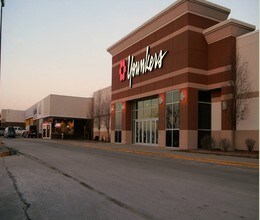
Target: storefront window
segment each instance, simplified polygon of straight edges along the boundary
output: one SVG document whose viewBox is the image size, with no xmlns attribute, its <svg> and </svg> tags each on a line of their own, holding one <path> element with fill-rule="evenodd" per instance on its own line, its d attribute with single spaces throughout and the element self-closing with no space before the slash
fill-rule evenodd
<svg viewBox="0 0 260 220">
<path fill-rule="evenodd" d="M 133 119 L 143 119 L 154 118 L 158 118 L 158 98 L 156 98 L 152 99 L 139 101 L 133 103 L 133 109 L 132 111 Z"/>
<path fill-rule="evenodd" d="M 55 134 L 59 134 L 58 135 L 63 133 L 65 135 L 74 135 L 74 120 L 57 119 L 55 119 L 53 125 L 52 131 L 54 131 L 51 133 Z"/>
<path fill-rule="evenodd" d="M 198 146 L 199 148 L 203 147 L 201 143 L 204 137 L 209 136 L 211 136 L 211 92 L 209 91 L 199 91 L 198 94 Z"/>
<path fill-rule="evenodd" d="M 180 99 L 179 101 L 180 94 L 179 90 L 174 90 L 176 91 L 167 92 L 166 95 L 166 146 L 175 147 L 179 147 L 179 136 L 180 116 Z"/>
</svg>

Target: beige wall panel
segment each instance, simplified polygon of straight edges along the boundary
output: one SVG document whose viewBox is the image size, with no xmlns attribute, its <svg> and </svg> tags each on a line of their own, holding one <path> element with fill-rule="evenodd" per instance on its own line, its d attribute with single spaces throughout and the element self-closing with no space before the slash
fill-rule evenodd
<svg viewBox="0 0 260 220">
<path fill-rule="evenodd" d="M 259 31 L 257 31 L 237 38 L 237 52 L 240 57 L 239 61 L 239 65 L 241 65 L 245 62 L 247 63 L 248 67 L 247 72 L 248 70 L 248 78 L 250 86 L 251 92 L 259 91 Z"/>
<path fill-rule="evenodd" d="M 109 140 L 108 137 L 108 133 L 106 131 L 102 131 L 99 133 L 98 131 L 94 131 L 93 138 L 97 137 L 95 136 L 100 136 L 100 139 L 98 140 L 104 140 L 105 141 Z"/>
<path fill-rule="evenodd" d="M 111 141 L 109 142 L 114 143 L 115 143 L 115 133 L 112 129 L 111 134 Z"/>
<path fill-rule="evenodd" d="M 255 145 L 253 149 L 253 151 L 259 151 L 259 130 L 247 130 L 245 131 L 241 130 L 236 132 L 236 149 L 239 150 L 248 150 L 246 145 L 245 143 L 246 139 L 251 138 L 255 140 L 256 141 Z"/>
<path fill-rule="evenodd" d="M 52 116 L 66 117 L 77 118 L 81 118 L 86 119 L 88 116 L 89 109 L 88 108 L 90 101 L 91 103 L 91 98 L 87 98 L 73 97 L 65 96 L 49 95 L 51 96 L 50 107 L 51 105 L 50 114 Z"/>
<path fill-rule="evenodd" d="M 221 131 L 211 131 L 211 137 L 214 139 L 215 143 L 215 147 L 219 147 L 219 145 L 221 138 Z"/>
<path fill-rule="evenodd" d="M 198 141 L 198 131 L 196 130 L 180 130 L 180 149 L 197 149 L 198 147 L 197 143 Z"/>
<path fill-rule="evenodd" d="M 231 141 L 232 133 L 232 131 L 230 130 L 222 130 L 221 133 L 221 139 L 229 139 L 227 140 Z"/>
<path fill-rule="evenodd" d="M 237 126 L 237 130 L 259 130 L 259 97 L 255 98 L 251 98 L 249 99 L 248 112 L 247 118 L 244 120 L 240 121 L 238 125 Z"/>
<path fill-rule="evenodd" d="M 211 113 L 211 123 L 212 123 L 211 127 L 212 131 L 217 131 L 221 130 L 221 102 L 213 102 L 211 105 L 212 108 Z"/>
<path fill-rule="evenodd" d="M 17 110 L 12 110 L 8 109 L 6 110 L 2 110 L 1 116 L 3 121 L 4 119 L 5 121 L 6 122 L 11 122 L 24 123 L 25 121 L 25 111 Z"/>
<path fill-rule="evenodd" d="M 132 144 L 132 131 L 122 131 L 122 143 L 125 144 Z"/>
<path fill-rule="evenodd" d="M 158 143 L 159 147 L 166 147 L 166 131 L 164 130 L 159 130 L 158 133 Z"/>
</svg>

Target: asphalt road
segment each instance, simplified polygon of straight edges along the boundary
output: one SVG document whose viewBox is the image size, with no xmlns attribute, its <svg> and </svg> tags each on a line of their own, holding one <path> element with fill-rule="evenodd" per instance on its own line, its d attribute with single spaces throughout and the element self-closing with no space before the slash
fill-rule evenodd
<svg viewBox="0 0 260 220">
<path fill-rule="evenodd" d="M 176 159 L 109 151 L 104 150 L 35 139 L 17 139 L 4 140 L 5 145 L 18 151 L 17 155 L 0 158 L 0 219 L 38 219 L 60 219 L 64 220 L 79 219 L 129 219 L 133 220 L 138 219 L 228 219 L 259 219 L 259 171 L 255 169 L 227 166 Z"/>
</svg>

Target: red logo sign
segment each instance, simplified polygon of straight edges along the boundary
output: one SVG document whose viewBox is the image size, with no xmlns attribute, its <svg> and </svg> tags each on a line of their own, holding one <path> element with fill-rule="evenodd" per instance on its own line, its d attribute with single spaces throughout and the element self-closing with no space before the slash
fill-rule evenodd
<svg viewBox="0 0 260 220">
<path fill-rule="evenodd" d="M 126 62 L 123 58 L 120 62 L 119 72 L 120 80 L 121 82 L 125 80 L 126 76 Z"/>
</svg>

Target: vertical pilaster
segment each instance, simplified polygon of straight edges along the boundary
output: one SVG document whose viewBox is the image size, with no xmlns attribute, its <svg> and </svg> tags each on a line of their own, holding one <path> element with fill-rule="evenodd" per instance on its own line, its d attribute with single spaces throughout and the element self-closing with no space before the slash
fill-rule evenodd
<svg viewBox="0 0 260 220">
<path fill-rule="evenodd" d="M 185 149 L 197 149 L 198 145 L 198 94 L 198 90 L 194 88 L 184 88 L 179 91 L 182 93 L 182 98 L 180 101 L 180 148 Z"/>
<path fill-rule="evenodd" d="M 122 143 L 124 144 L 128 144 L 132 143 L 132 120 L 131 107 L 131 103 L 129 102 L 123 102 L 122 105 Z"/>
<path fill-rule="evenodd" d="M 165 120 L 165 111 L 166 101 L 166 97 L 165 93 L 161 93 L 160 95 L 159 93 L 159 110 L 158 117 L 159 115 L 158 122 L 158 145 L 161 147 L 165 147 L 166 145 L 166 134 L 165 127 L 166 129 Z"/>
<path fill-rule="evenodd" d="M 110 139 L 111 143 L 114 143 L 115 141 L 115 104 L 112 104 L 111 107 L 111 132 L 110 136 L 111 135 Z"/>
</svg>

